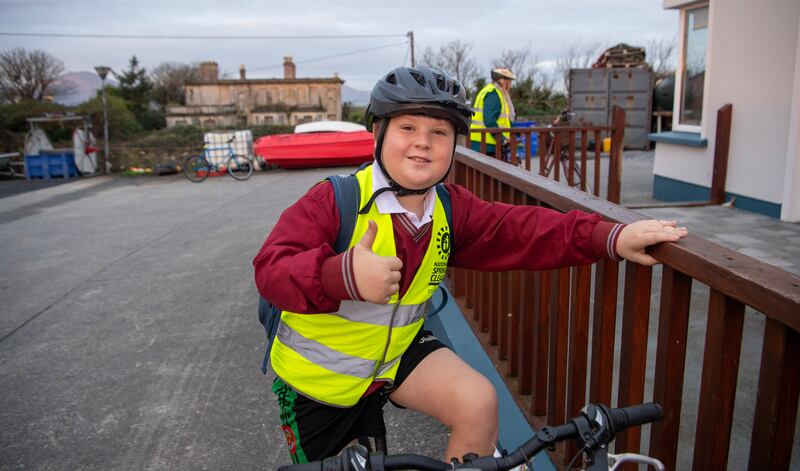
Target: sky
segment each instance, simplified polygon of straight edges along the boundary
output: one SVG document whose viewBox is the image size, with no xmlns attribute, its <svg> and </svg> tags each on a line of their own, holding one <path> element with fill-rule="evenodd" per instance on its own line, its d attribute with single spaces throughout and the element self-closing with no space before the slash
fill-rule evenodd
<svg viewBox="0 0 800 471">
<path fill-rule="evenodd" d="M 349 87 L 368 91 L 379 77 L 400 64 L 410 65 L 407 31 L 413 31 L 417 60 L 427 46 L 436 49 L 445 42 L 460 40 L 472 43 L 472 56 L 481 70 L 487 76 L 492 63 L 503 51 L 529 48 L 545 67 L 555 61 L 569 45 L 599 42 L 606 48 L 621 42 L 644 47 L 648 41 L 675 38 L 678 26 L 676 10 L 663 10 L 661 0 L 533 0 L 437 2 L 426 0 L 385 1 L 325 0 L 240 1 L 202 0 L 97 0 L 75 1 L 51 0 L 0 0 L 0 33 L 29 33 L 155 36 L 329 36 L 323 39 L 159 39 L 40 37 L 0 35 L 0 50 L 15 47 L 42 49 L 63 61 L 67 71 L 92 71 L 95 65 L 106 65 L 117 71 L 124 70 L 133 54 L 148 70 L 165 61 L 188 62 L 215 60 L 221 71 L 236 79 L 240 64 L 246 65 L 248 78 L 282 77 L 283 56 L 293 56 L 299 77 L 330 77 L 337 73 Z M 339 38 L 334 36 L 386 36 Z"/>
</svg>

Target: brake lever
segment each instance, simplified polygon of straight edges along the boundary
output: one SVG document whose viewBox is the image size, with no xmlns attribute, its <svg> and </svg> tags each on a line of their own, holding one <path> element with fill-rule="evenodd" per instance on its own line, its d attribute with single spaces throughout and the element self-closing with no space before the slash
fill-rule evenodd
<svg viewBox="0 0 800 471">
<path fill-rule="evenodd" d="M 611 471 L 615 471 L 621 468 L 623 464 L 627 462 L 649 465 L 656 469 L 656 471 L 665 471 L 664 465 L 657 459 L 644 455 L 633 453 L 622 453 L 620 454 L 607 454 L 613 466 L 608 470 Z"/>
</svg>

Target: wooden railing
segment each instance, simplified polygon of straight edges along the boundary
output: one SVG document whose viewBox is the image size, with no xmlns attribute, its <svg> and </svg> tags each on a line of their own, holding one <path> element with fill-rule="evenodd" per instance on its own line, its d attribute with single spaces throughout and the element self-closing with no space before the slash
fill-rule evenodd
<svg viewBox="0 0 800 471">
<path fill-rule="evenodd" d="M 577 414 L 587 401 L 622 406 L 654 400 L 664 407 L 664 419 L 650 428 L 648 454 L 663 461 L 667 469 L 675 469 L 679 457 L 688 459 L 692 452 L 678 447 L 686 376 L 697 361 L 687 363 L 687 336 L 693 284 L 709 286 L 707 307 L 699 306 L 702 296 L 696 296 L 692 304 L 707 321 L 701 372 L 690 373 L 686 383 L 700 382 L 694 424 L 683 424 L 694 430 L 693 468 L 698 470 L 725 469 L 728 459 L 746 305 L 766 317 L 760 370 L 755 397 L 749 455 L 749 469 L 789 469 L 800 386 L 800 277 L 690 234 L 678 244 L 663 244 L 649 252 L 664 265 L 655 272 L 662 277 L 660 287 L 653 284 L 654 269 L 628 262 L 601 261 L 593 266 L 579 266 L 543 272 L 519 271 L 492 273 L 453 269 L 447 281 L 461 308 L 533 427 L 558 424 Z M 601 214 L 606 220 L 627 223 L 646 218 L 642 215 L 542 177 L 459 147 L 451 179 L 486 200 L 549 207 L 564 212 L 575 209 Z M 639 429 L 631 429 L 617 436 L 615 451 L 639 451 L 643 440 Z M 647 349 L 652 299 L 661 300 L 657 311 L 657 340 Z M 562 464 L 577 451 L 573 446 L 557 450 L 554 462 Z M 621 303 L 620 355 L 614 351 L 619 299 Z M 646 359 L 655 356 L 654 381 L 647 384 Z M 645 397 L 646 384 L 652 387 L 652 397 Z M 618 293 L 619 277 L 624 278 L 622 293 Z M 617 373 L 616 391 L 613 380 L 615 369 Z"/>
<path fill-rule="evenodd" d="M 486 136 L 491 134 L 497 143 L 503 133 L 509 133 L 508 143 L 509 155 L 504 157 L 502 146 L 495 146 L 494 158 L 503 162 L 505 157 L 512 164 L 516 166 L 520 165 L 530 171 L 533 165 L 532 160 L 538 156 L 538 174 L 559 181 L 565 180 L 568 185 L 601 197 L 601 176 L 603 169 L 601 158 L 603 138 L 611 138 L 611 145 L 606 173 L 607 179 L 605 198 L 614 203 L 620 203 L 621 173 L 621 156 L 623 148 L 625 124 L 625 112 L 621 107 L 615 106 L 612 111 L 612 126 L 565 126 L 518 128 L 493 128 L 474 130 L 470 132 L 481 134 L 480 149 L 483 154 L 487 153 L 488 146 Z M 532 154 L 532 133 L 537 136 L 537 152 Z M 518 156 L 518 149 L 521 144 L 524 150 L 522 156 Z M 593 173 L 588 171 L 589 162 L 593 167 Z"/>
</svg>

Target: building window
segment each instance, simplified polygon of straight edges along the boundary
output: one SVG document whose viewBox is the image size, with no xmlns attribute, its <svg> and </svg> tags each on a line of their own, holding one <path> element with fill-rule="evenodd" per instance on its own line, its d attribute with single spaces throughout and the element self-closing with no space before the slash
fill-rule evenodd
<svg viewBox="0 0 800 471">
<path fill-rule="evenodd" d="M 683 28 L 681 63 L 679 64 L 680 82 L 679 124 L 687 126 L 701 126 L 703 107 L 703 92 L 706 67 L 706 60 L 708 33 L 708 6 L 698 8 L 686 10 L 683 16 Z"/>
<path fill-rule="evenodd" d="M 264 116 L 264 120 L 263 124 L 268 125 L 274 124 L 273 123 L 274 121 L 273 116 Z"/>
<path fill-rule="evenodd" d="M 336 120 L 336 115 L 334 114 L 328 114 L 327 117 L 328 120 Z"/>
<path fill-rule="evenodd" d="M 206 128 L 213 128 L 217 125 L 216 124 L 215 120 L 211 119 L 207 119 L 203 121 L 203 127 Z"/>
</svg>

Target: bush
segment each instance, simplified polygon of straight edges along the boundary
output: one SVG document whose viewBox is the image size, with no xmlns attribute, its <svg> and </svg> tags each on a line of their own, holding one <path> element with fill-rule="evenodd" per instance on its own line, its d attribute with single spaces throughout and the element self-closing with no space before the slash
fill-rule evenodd
<svg viewBox="0 0 800 471">
<path fill-rule="evenodd" d="M 57 103 L 47 102 L 25 101 L 18 103 L 0 105 L 0 152 L 23 152 L 25 137 L 31 126 L 25 121 L 28 118 L 41 116 L 46 113 L 67 113 L 71 109 Z M 79 122 L 54 123 L 41 124 L 51 142 L 57 147 L 61 146 L 66 141 L 71 148 L 72 133 L 75 126 L 79 125 Z"/>
<path fill-rule="evenodd" d="M 366 107 L 360 106 L 356 106 L 349 102 L 345 102 L 342 107 L 342 120 L 359 124 L 364 124 L 364 122 Z"/>
<path fill-rule="evenodd" d="M 294 132 L 294 125 L 260 125 L 258 126 L 251 126 L 250 129 L 253 135 L 254 140 L 267 135 L 284 134 L 290 134 Z"/>
<path fill-rule="evenodd" d="M 108 92 L 107 97 L 108 102 L 109 138 L 112 142 L 118 139 L 128 137 L 142 130 L 141 126 L 137 121 L 134 115 L 129 109 L 125 100 Z M 101 92 L 98 92 L 98 96 L 79 105 L 78 112 L 90 116 L 94 131 L 95 136 L 102 140 L 104 122 Z"/>
<path fill-rule="evenodd" d="M 51 102 L 24 101 L 17 103 L 0 105 L 0 129 L 7 130 L 13 132 L 20 132 L 27 133 L 29 126 L 26 120 L 27 118 L 38 117 L 46 113 L 69 112 L 71 109 L 63 105 Z"/>
</svg>

